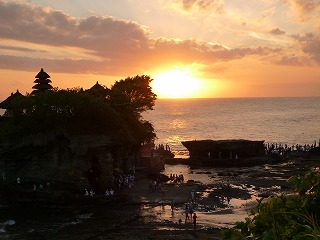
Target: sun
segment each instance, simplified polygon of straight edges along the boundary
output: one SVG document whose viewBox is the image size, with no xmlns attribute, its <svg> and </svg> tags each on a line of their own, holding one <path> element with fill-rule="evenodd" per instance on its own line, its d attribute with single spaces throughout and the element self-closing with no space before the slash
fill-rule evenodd
<svg viewBox="0 0 320 240">
<path fill-rule="evenodd" d="M 196 97 L 197 93 L 200 88 L 200 84 L 198 80 L 192 77 L 190 71 L 186 70 L 181 70 L 178 69 L 166 72 L 163 72 L 159 74 L 153 75 L 153 81 L 151 82 L 151 86 L 153 90 L 158 96 L 160 98 L 191 98 Z"/>
</svg>

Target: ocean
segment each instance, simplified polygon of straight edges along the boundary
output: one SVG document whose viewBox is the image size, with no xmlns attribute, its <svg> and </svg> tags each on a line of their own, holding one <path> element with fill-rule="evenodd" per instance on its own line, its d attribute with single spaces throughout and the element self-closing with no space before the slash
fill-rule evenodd
<svg viewBox="0 0 320 240">
<path fill-rule="evenodd" d="M 211 139 L 215 140 L 228 139 L 236 139 L 263 140 L 267 143 L 282 143 L 290 145 L 288 146 L 299 144 L 312 144 L 316 141 L 318 147 L 320 139 L 320 97 L 292 97 L 290 98 L 238 98 L 216 99 L 157 99 L 154 109 L 143 114 L 144 119 L 149 121 L 153 124 L 157 135 L 156 144 L 168 144 L 176 157 L 184 158 L 188 157 L 188 152 L 181 143 L 181 141 Z"/>
</svg>

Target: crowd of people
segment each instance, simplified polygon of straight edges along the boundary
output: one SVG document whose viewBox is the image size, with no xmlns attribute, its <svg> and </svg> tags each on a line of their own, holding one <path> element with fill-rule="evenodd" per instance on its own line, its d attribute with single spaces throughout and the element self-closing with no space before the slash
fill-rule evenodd
<svg viewBox="0 0 320 240">
<path fill-rule="evenodd" d="M 153 192 L 160 191 L 164 193 L 164 186 L 162 180 L 159 178 L 155 180 L 151 180 L 150 184 L 149 185 L 149 192 Z"/>
<path fill-rule="evenodd" d="M 195 230 L 198 216 L 195 212 L 196 202 L 196 195 L 194 190 L 193 189 L 190 193 L 190 200 L 186 204 L 183 213 L 185 216 L 185 223 L 193 223 Z M 164 187 L 164 185 L 162 181 L 160 176 L 157 180 L 152 180 L 149 185 L 149 193 L 158 192 L 160 191 L 162 195 L 161 195 L 163 200 L 165 200 Z M 183 174 L 170 174 L 169 179 L 169 183 L 179 184 L 184 182 L 184 178 Z M 176 211 L 176 207 L 174 199 L 169 199 L 169 202 L 167 202 L 170 206 L 172 214 Z M 178 222 L 180 224 L 183 222 L 182 219 L 179 219 Z"/>
<path fill-rule="evenodd" d="M 172 183 L 182 183 L 184 182 L 184 178 L 183 174 L 178 174 L 180 175 L 176 174 L 170 174 L 170 177 L 169 178 Z"/>
<path fill-rule="evenodd" d="M 287 159 L 291 158 L 291 155 L 293 151 L 297 151 L 300 155 L 300 158 L 299 158 L 301 161 L 301 155 L 303 159 L 303 154 L 306 153 L 312 149 L 316 147 L 316 141 L 314 141 L 314 143 L 310 145 L 311 144 L 306 144 L 302 145 L 298 144 L 289 146 L 288 144 L 278 143 L 266 143 L 265 146 L 266 153 L 269 155 L 272 154 L 278 154 L 283 156 Z M 320 146 L 320 138 L 319 140 L 319 148 Z"/>
<path fill-rule="evenodd" d="M 110 186 L 105 188 L 104 195 L 107 196 L 111 196 L 115 195 L 116 191 L 119 192 L 127 188 L 133 188 L 134 184 L 135 177 L 134 174 L 121 174 L 117 176 L 113 176 L 113 185 L 111 188 Z M 87 187 L 84 192 L 84 195 L 93 197 L 96 194 L 92 187 L 91 187 L 89 191 Z"/>
</svg>

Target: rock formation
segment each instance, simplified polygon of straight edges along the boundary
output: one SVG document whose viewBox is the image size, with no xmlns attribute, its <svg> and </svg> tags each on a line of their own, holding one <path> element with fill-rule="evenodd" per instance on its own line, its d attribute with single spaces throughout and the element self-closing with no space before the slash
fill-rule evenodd
<svg viewBox="0 0 320 240">
<path fill-rule="evenodd" d="M 239 139 L 241 140 L 203 140 L 185 141 L 181 143 L 188 149 L 190 158 L 191 160 L 195 160 L 199 163 L 205 163 L 210 165 L 219 166 L 239 166 L 244 165 L 261 163 L 266 161 L 267 157 L 264 146 L 264 141 L 257 141 L 245 140 Z"/>
</svg>

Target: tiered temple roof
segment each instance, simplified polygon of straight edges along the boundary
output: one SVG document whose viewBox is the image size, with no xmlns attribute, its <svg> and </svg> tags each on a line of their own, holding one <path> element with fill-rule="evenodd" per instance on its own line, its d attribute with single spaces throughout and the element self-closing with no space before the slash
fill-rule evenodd
<svg viewBox="0 0 320 240">
<path fill-rule="evenodd" d="M 40 72 L 34 77 L 37 79 L 33 82 L 37 84 L 32 87 L 34 89 L 36 89 L 32 91 L 32 94 L 35 94 L 39 92 L 44 92 L 42 91 L 48 90 L 53 88 L 51 84 L 48 84 L 52 82 L 49 78 L 51 77 L 41 68 Z"/>
</svg>

